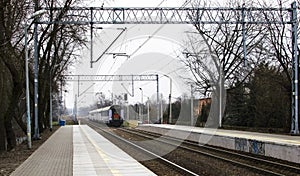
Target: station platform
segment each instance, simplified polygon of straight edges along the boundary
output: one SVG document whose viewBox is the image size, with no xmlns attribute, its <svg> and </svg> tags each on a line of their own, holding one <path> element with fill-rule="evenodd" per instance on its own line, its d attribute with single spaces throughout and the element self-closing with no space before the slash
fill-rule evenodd
<svg viewBox="0 0 300 176">
<path fill-rule="evenodd" d="M 236 150 L 260 155 L 269 156 L 275 158 L 284 160 L 296 163 L 300 163 L 300 136 L 279 135 L 263 133 L 229 130 L 196 127 L 176 125 L 162 124 L 142 124 L 137 127 L 137 129 L 158 133 L 163 135 L 175 137 L 183 139 L 187 139 L 196 142 L 200 144 L 204 144 Z"/>
<path fill-rule="evenodd" d="M 85 175 L 94 176 L 116 176 L 114 175 L 125 176 L 156 175 L 141 164 L 102 136 L 86 125 L 80 125 L 78 126 L 62 126 L 41 146 L 22 164 L 10 175 L 15 176 L 61 176 L 87 176 Z"/>
</svg>

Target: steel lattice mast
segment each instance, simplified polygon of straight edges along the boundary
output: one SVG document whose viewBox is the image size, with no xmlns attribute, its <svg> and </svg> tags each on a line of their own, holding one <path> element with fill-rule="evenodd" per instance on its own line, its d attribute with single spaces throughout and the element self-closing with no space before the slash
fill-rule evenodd
<svg viewBox="0 0 300 176">
<path fill-rule="evenodd" d="M 157 74 L 152 74 L 148 75 L 64 75 L 66 81 L 106 81 L 104 82 L 109 81 L 157 81 Z"/>
<path fill-rule="evenodd" d="M 73 7 L 68 10 L 62 19 L 58 21 L 49 21 L 47 16 L 40 20 L 39 23 L 46 24 L 52 23 L 71 24 L 80 24 L 84 25 L 95 24 L 192 24 L 196 23 L 213 24 L 234 24 L 238 23 L 257 24 L 292 24 L 290 12 L 294 9 L 290 8 L 248 8 L 244 7 L 238 8 L 212 8 L 208 7 L 198 8 L 159 8 L 116 8 L 112 7 L 110 8 L 92 7 L 88 8 L 80 7 Z M 225 20 L 221 18 L 223 12 L 233 12 L 242 14 L 243 12 L 245 18 L 242 20 Z M 59 13 L 63 8 L 52 8 L 54 9 L 45 8 L 46 10 L 50 10 Z M 274 12 L 281 12 L 276 15 L 274 17 Z M 190 17 L 193 16 L 193 19 Z"/>
</svg>

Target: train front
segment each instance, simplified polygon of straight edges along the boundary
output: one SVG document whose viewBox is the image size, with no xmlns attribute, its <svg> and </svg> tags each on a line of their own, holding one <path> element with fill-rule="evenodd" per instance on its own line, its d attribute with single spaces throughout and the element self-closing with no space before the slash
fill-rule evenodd
<svg viewBox="0 0 300 176">
<path fill-rule="evenodd" d="M 108 125 L 110 126 L 119 127 L 123 124 L 122 111 L 123 111 L 120 106 L 114 105 L 110 107 L 109 112 L 109 123 Z"/>
</svg>

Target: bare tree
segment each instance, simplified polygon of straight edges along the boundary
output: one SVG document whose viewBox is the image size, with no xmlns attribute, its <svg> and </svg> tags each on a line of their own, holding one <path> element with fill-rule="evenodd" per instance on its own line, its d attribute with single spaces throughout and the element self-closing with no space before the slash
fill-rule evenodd
<svg viewBox="0 0 300 176">
<path fill-rule="evenodd" d="M 76 62 L 78 55 L 80 49 L 85 45 L 86 39 L 85 34 L 86 30 L 86 26 L 73 25 L 59 24 L 51 24 L 47 25 L 42 25 L 40 31 L 39 45 L 40 47 L 38 52 L 40 60 L 39 63 L 39 127 L 42 131 L 44 127 L 49 125 L 49 113 L 43 113 L 45 112 L 49 112 L 49 107 L 50 81 L 52 81 L 54 88 L 58 88 L 57 82 L 62 82 L 64 85 L 64 74 L 68 72 L 69 66 Z M 53 9 L 58 6 L 59 7 L 63 7 L 61 11 L 50 10 L 50 21 L 59 21 L 67 12 L 70 7 L 80 2 L 79 1 L 73 0 L 67 0 L 62 4 L 54 0 L 49 1 L 45 1 L 42 5 Z M 55 91 L 58 91 L 58 89 L 51 89 Z"/>
<path fill-rule="evenodd" d="M 1 70 L 0 75 L 0 93 L 3 103 L 0 104 L 0 150 L 11 149 L 16 145 L 15 134 L 14 130 L 15 126 L 14 121 L 16 121 L 23 131 L 26 133 L 25 119 L 23 118 L 26 110 L 25 101 L 25 84 L 24 53 L 25 49 L 24 40 L 24 33 L 25 25 L 30 22 L 29 17 L 35 10 L 32 1 L 24 0 L 0 0 L 0 32 L 1 30 L 0 39 L 0 66 Z M 57 25 L 39 25 L 39 47 L 38 51 L 39 55 L 39 108 L 40 116 L 39 121 L 41 131 L 48 124 L 47 109 L 49 105 L 49 91 L 50 74 L 53 80 L 57 80 L 62 78 L 63 73 L 67 70 L 68 66 L 75 61 L 77 50 L 84 45 L 85 40 L 84 36 L 85 28 L 82 26 Z M 54 0 L 43 2 L 39 1 L 43 7 L 49 7 L 62 6 L 63 10 L 59 12 L 50 11 L 51 20 L 59 20 L 71 6 L 81 2 L 74 0 L 67 0 L 60 4 Z M 29 41 L 28 46 L 31 59 L 32 58 L 33 48 L 32 50 L 33 40 L 33 35 L 31 27 L 34 23 L 30 23 L 28 27 L 28 35 Z M 30 61 L 30 83 L 33 83 L 32 64 Z M 31 97 L 33 97 L 33 90 L 31 87 Z M 52 87 L 57 88 L 55 81 Z"/>
<path fill-rule="evenodd" d="M 202 12 L 196 11 L 189 14 L 191 19 L 195 21 L 194 26 L 198 35 L 198 37 L 194 35 L 190 37 L 188 46 L 185 52 L 192 54 L 187 54 L 188 58 L 183 60 L 186 65 L 193 74 L 197 85 L 204 95 L 205 95 L 212 85 L 211 82 L 217 82 L 220 72 L 223 76 L 226 87 L 233 87 L 237 83 L 242 83 L 251 72 L 251 68 L 255 65 L 260 57 L 261 53 L 253 52 L 260 43 L 261 39 L 265 36 L 260 34 L 264 27 L 262 26 L 246 24 L 246 34 L 247 39 L 246 43 L 247 53 L 246 58 L 244 58 L 243 47 L 243 41 L 242 24 L 217 24 L 218 21 L 242 21 L 242 17 L 240 11 L 231 10 L 233 11 L 206 12 L 208 11 Z M 200 15 L 204 15 L 216 24 L 205 24 L 197 21 Z M 203 7 L 208 6 L 208 1 L 202 0 L 192 3 L 193 7 Z M 229 1 L 226 6 L 234 8 L 244 6 L 238 1 Z M 208 61 L 209 56 L 214 61 L 208 62 Z M 203 45 L 207 47 L 203 51 Z"/>
<path fill-rule="evenodd" d="M 273 24 L 268 24 L 264 26 L 267 32 L 266 31 L 266 36 L 262 42 L 265 44 L 262 46 L 261 50 L 264 54 L 266 59 L 271 62 L 278 67 L 278 73 L 282 71 L 285 75 L 288 84 L 286 84 L 286 81 L 281 83 L 282 86 L 285 90 L 287 94 L 292 95 L 292 39 L 291 34 L 292 36 L 291 25 Z M 271 4 L 265 1 L 261 1 L 261 6 L 268 8 L 269 7 L 274 7 L 274 6 L 283 8 L 291 6 L 290 1 L 282 0 L 278 0 Z M 277 19 L 285 19 L 288 15 L 287 16 L 283 10 L 278 12 L 274 13 L 271 20 Z M 285 117 L 285 122 L 284 127 L 286 131 L 289 131 L 291 122 L 291 114 Z M 290 98 L 290 103 L 287 103 L 287 108 L 290 109 L 291 101 Z M 299 46 L 298 51 L 299 53 Z M 298 18 L 299 21 L 299 15 Z M 298 34 L 299 37 L 299 31 Z M 298 3 L 299 5 L 299 0 Z"/>
<path fill-rule="evenodd" d="M 252 71 L 255 66 L 262 61 L 272 63 L 269 65 L 279 66 L 278 73 L 285 73 L 285 77 L 290 83 L 282 82 L 282 86 L 286 89 L 287 93 L 291 94 L 292 73 L 291 46 L 291 31 L 289 25 L 275 24 L 258 25 L 246 24 L 246 43 L 247 53 L 246 57 L 247 63 L 246 68 L 244 64 L 245 59 L 243 51 L 243 47 L 242 24 L 221 24 L 217 25 L 198 23 L 196 19 L 204 15 L 213 21 L 242 21 L 241 11 L 233 9 L 242 7 L 263 7 L 267 8 L 274 7 L 282 7 L 282 9 L 290 6 L 289 1 L 281 0 L 269 4 L 262 0 L 254 0 L 252 1 L 247 1 L 247 4 L 242 4 L 238 1 L 229 1 L 226 6 L 232 8 L 232 11 L 226 11 L 204 12 L 196 11 L 190 14 L 191 19 L 195 21 L 195 28 L 197 32 L 202 38 L 202 43 L 207 44 L 211 56 L 215 56 L 215 65 L 213 70 L 209 64 L 208 66 L 207 56 L 202 53 L 202 55 L 198 55 L 201 51 L 201 47 L 195 45 L 196 41 L 200 42 L 199 37 L 192 36 L 187 49 L 190 54 L 188 58 L 183 60 L 194 75 L 199 89 L 206 95 L 207 90 L 211 89 L 211 82 L 218 82 L 210 80 L 215 80 L 222 73 L 224 77 L 224 83 L 226 87 L 234 89 L 240 84 L 248 83 L 247 76 L 253 76 Z M 286 21 L 289 16 L 287 10 L 277 10 L 272 13 L 268 12 L 260 16 L 253 16 L 253 19 L 261 20 L 278 21 L 282 20 Z M 204 0 L 200 0 L 193 4 L 194 7 L 203 7 L 208 6 L 208 2 Z M 290 116 L 287 115 L 285 128 L 290 128 Z M 216 71 L 219 65 L 222 71 Z"/>
<path fill-rule="evenodd" d="M 24 90 L 23 86 L 25 82 L 23 65 L 24 61 L 21 54 L 22 50 L 22 35 L 20 35 L 20 31 L 23 35 L 23 20 L 26 16 L 28 11 L 25 9 L 28 9 L 30 4 L 26 1 L 6 0 L 0 0 L 0 32 L 0 65 L 1 69 L 0 76 L 0 90 L 1 102 L 0 107 L 1 111 L 0 116 L 0 150 L 11 149 L 16 145 L 15 134 L 13 127 L 13 119 L 23 113 L 24 107 Z M 22 127 L 22 125 L 23 123 L 18 124 Z"/>
</svg>

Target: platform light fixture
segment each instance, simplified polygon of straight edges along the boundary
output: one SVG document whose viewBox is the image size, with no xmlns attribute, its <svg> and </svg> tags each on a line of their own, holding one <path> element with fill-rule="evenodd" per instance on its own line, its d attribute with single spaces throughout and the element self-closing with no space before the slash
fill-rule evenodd
<svg viewBox="0 0 300 176">
<path fill-rule="evenodd" d="M 30 109 L 30 105 L 29 88 L 29 77 L 28 60 L 28 24 L 29 20 L 30 20 L 42 15 L 42 14 L 46 13 L 46 10 L 41 10 L 34 12 L 26 21 L 24 30 L 25 36 L 25 67 L 26 85 L 26 107 L 27 113 L 26 111 L 27 123 L 27 133 L 28 147 L 30 150 L 32 146 L 31 139 L 31 126 Z"/>
<path fill-rule="evenodd" d="M 168 119 L 170 125 L 172 122 L 172 104 L 171 100 L 172 96 L 171 98 L 172 94 L 172 78 L 169 76 L 165 74 L 163 76 L 167 77 L 168 78 L 169 78 L 170 87 L 169 100 L 169 121 Z"/>
<path fill-rule="evenodd" d="M 143 89 L 142 88 L 139 88 L 141 90 L 141 109 L 140 109 L 141 112 L 140 112 L 140 118 L 142 118 L 142 115 L 143 115 Z M 140 120 L 141 120 L 141 119 Z"/>
</svg>

